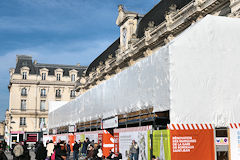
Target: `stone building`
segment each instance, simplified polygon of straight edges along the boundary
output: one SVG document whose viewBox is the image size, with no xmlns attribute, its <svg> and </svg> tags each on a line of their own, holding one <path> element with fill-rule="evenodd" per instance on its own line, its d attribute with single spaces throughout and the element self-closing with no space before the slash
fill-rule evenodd
<svg viewBox="0 0 240 160">
<path fill-rule="evenodd" d="M 146 126 L 151 125 L 156 130 L 167 128 L 171 117 L 177 117 L 170 109 L 177 103 L 171 99 L 173 98 L 172 83 L 178 80 L 175 76 L 170 76 L 170 71 L 172 74 L 173 63 L 169 60 L 170 52 L 162 52 L 174 41 L 180 36 L 191 29 L 200 20 L 205 17 L 214 17 L 209 15 L 231 17 L 240 17 L 240 0 L 162 0 L 155 6 L 144 16 L 134 12 L 126 11 L 122 5 L 119 5 L 118 10 L 119 14 L 116 23 L 120 28 L 120 33 L 118 38 L 90 64 L 86 71 L 86 74 L 76 82 L 76 89 L 81 95 L 75 100 L 63 106 L 49 116 L 49 122 L 50 134 L 55 136 L 62 135 L 68 132 L 69 125 L 75 125 L 76 132 L 92 134 L 102 129 L 106 129 L 112 134 L 118 129 L 134 129 L 133 127 Z M 220 137 L 227 137 L 228 134 L 226 126 L 220 126 L 220 128 L 216 128 L 216 135 Z M 228 150 L 220 150 L 217 151 L 219 160 L 222 155 L 227 157 Z M 189 95 L 184 97 L 179 93 L 179 101 L 189 102 L 183 98 L 195 97 Z M 198 38 L 194 39 L 196 49 L 200 47 L 200 42 Z M 184 64 L 189 60 L 183 56 L 180 62 Z M 203 96 L 202 92 L 198 95 L 194 92 L 190 92 L 198 98 Z M 186 69 L 201 63 L 192 61 L 194 65 L 187 66 Z M 182 49 L 184 53 L 184 47 L 188 46 L 186 39 Z M 188 74 L 185 73 L 180 74 L 187 79 Z M 67 112 L 68 114 L 62 120 L 62 114 Z M 225 37 L 220 37 L 221 40 L 220 45 Z M 184 105 L 181 109 L 185 111 L 183 108 L 188 105 Z M 155 60 L 157 54 L 159 59 Z M 207 45 L 202 43 L 202 47 Z M 206 73 L 201 71 L 199 74 Z M 157 67 L 151 67 L 152 64 Z M 236 33 L 237 29 L 233 31 Z"/>
<path fill-rule="evenodd" d="M 5 122 L 3 121 L 4 122 L 0 122 L 0 139 L 4 137 L 5 129 Z"/>
<path fill-rule="evenodd" d="M 181 33 L 190 26 L 204 17 L 208 14 L 219 16 L 236 17 L 240 17 L 240 0 L 165 0 L 161 0 L 158 4 L 153 7 L 147 14 L 141 15 L 135 12 L 126 11 L 122 5 L 119 5 L 118 10 L 119 14 L 116 23 L 120 29 L 120 36 L 102 53 L 90 64 L 86 71 L 86 75 L 77 81 L 76 91 L 83 93 L 113 76 L 125 69 L 134 64 L 139 60 L 150 55 L 153 51 L 158 49 L 167 44 L 168 42 Z"/>
<path fill-rule="evenodd" d="M 86 73 L 76 83 L 76 91 L 82 94 L 87 92 L 90 93 L 95 88 L 109 80 L 109 79 L 114 78 L 121 72 L 133 65 L 137 62 L 149 56 L 167 44 L 185 30 L 208 14 L 217 16 L 234 17 L 240 17 L 240 0 L 166 0 L 162 0 L 157 4 L 147 13 L 143 15 L 125 10 L 123 5 L 118 5 L 118 16 L 116 22 L 120 29 L 120 33 L 118 38 L 103 52 L 88 66 Z M 155 117 L 152 119 L 164 118 L 169 119 L 169 113 L 167 112 L 157 114 L 151 109 L 135 111 L 131 113 L 122 114 L 117 116 L 122 117 L 120 121 L 125 123 L 129 117 L 134 117 L 141 119 L 141 114 L 148 118 Z M 76 124 L 80 131 L 93 130 L 91 125 L 97 127 L 93 129 L 99 129 L 101 124 L 101 118 L 90 121 L 86 120 L 83 122 Z M 67 126 L 58 128 L 59 132 L 66 132 Z M 142 123 L 137 121 L 135 125 L 141 124 Z M 150 124 L 154 123 L 152 120 Z M 65 106 L 70 106 L 70 104 Z"/>
<path fill-rule="evenodd" d="M 78 65 L 69 65 L 47 64 L 37 63 L 36 61 L 32 62 L 32 57 L 24 55 L 17 55 L 16 63 L 16 67 L 10 69 L 10 82 L 8 87 L 9 89 L 9 109 L 6 113 L 6 122 L 8 131 L 11 131 L 12 141 L 20 141 L 24 139 L 26 135 L 25 133 L 34 132 L 40 132 L 40 125 L 42 125 L 42 129 L 47 128 L 48 118 L 48 111 L 49 101 L 70 101 L 76 97 L 77 95 L 75 91 L 75 83 L 82 75 L 86 67 Z"/>
</svg>

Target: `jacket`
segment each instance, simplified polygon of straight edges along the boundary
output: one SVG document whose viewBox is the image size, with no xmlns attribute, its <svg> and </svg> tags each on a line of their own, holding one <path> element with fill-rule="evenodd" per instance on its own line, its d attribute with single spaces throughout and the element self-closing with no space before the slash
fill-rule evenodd
<svg viewBox="0 0 240 160">
<path fill-rule="evenodd" d="M 49 143 L 47 146 L 46 151 L 47 149 L 47 157 L 49 157 L 53 154 L 54 150 L 54 144 L 53 143 Z"/>
</svg>

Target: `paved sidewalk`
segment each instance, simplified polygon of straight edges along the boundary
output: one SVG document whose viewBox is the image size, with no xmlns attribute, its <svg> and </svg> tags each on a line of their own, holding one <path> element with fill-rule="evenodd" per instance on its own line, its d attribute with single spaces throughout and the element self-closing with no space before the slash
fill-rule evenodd
<svg viewBox="0 0 240 160">
<path fill-rule="evenodd" d="M 13 159 L 13 155 L 12 157 L 11 152 L 7 151 L 5 153 L 8 159 L 8 160 L 12 160 Z M 35 153 L 32 151 L 30 151 L 31 160 L 35 160 Z M 73 160 L 73 155 L 71 152 L 70 160 Z M 84 160 L 84 157 L 80 157 L 79 160 Z"/>
</svg>

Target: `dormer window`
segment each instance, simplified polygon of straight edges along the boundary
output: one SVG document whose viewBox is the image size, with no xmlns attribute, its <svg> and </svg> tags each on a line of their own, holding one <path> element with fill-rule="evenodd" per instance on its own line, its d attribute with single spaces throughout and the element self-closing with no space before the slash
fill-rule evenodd
<svg viewBox="0 0 240 160">
<path fill-rule="evenodd" d="M 74 77 L 77 75 L 73 74 L 71 76 L 71 81 L 74 82 L 76 78 Z"/>
<path fill-rule="evenodd" d="M 27 72 L 22 72 L 22 79 L 26 80 L 27 78 Z"/>
<path fill-rule="evenodd" d="M 61 79 L 61 74 L 57 74 L 57 81 L 60 81 Z"/>
<path fill-rule="evenodd" d="M 74 69 L 73 69 L 69 71 L 70 79 L 71 77 L 71 82 L 75 82 L 77 78 L 78 71 Z"/>
<path fill-rule="evenodd" d="M 41 80 L 46 80 L 48 75 L 49 70 L 46 68 L 41 68 L 40 71 Z"/>
<path fill-rule="evenodd" d="M 26 88 L 22 88 L 21 91 L 21 96 L 27 96 L 27 89 Z"/>
<path fill-rule="evenodd" d="M 29 74 L 30 69 L 29 68 L 25 66 L 26 67 L 22 67 L 21 70 L 22 79 L 25 80 L 27 79 L 27 77 Z"/>
<path fill-rule="evenodd" d="M 42 73 L 42 80 L 46 80 L 46 73 Z"/>
</svg>

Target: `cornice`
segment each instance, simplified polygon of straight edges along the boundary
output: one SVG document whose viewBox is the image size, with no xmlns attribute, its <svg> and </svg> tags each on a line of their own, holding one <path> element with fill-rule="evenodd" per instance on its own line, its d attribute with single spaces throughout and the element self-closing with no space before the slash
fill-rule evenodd
<svg viewBox="0 0 240 160">
<path fill-rule="evenodd" d="M 71 82 L 55 81 L 45 81 L 29 80 L 10 80 L 10 84 L 12 85 L 13 84 L 23 84 L 38 85 L 54 85 L 69 86 L 74 86 L 75 84 L 75 82 Z"/>
</svg>

